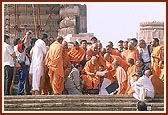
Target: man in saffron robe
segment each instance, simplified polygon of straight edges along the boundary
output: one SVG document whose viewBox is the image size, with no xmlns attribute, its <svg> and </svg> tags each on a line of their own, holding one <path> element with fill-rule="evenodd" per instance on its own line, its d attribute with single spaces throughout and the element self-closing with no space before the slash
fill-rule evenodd
<svg viewBox="0 0 168 115">
<path fill-rule="evenodd" d="M 80 63 L 83 59 L 84 61 L 85 55 L 85 50 L 83 48 L 79 47 L 79 43 L 76 41 L 74 41 L 74 45 L 73 43 L 74 47 L 72 47 L 68 53 L 68 54 L 70 57 L 70 61 L 74 63 Z"/>
<path fill-rule="evenodd" d="M 96 72 L 99 70 L 99 66 L 97 62 L 98 60 L 96 56 L 92 56 L 91 60 L 88 61 L 85 66 L 83 70 L 84 73 L 86 73 L 82 75 L 82 79 L 85 81 L 85 85 L 86 89 L 90 95 L 91 94 L 93 93 L 91 92 L 89 92 L 95 90 L 94 94 L 98 94 L 99 92 L 100 77 L 96 76 Z"/>
<path fill-rule="evenodd" d="M 70 48 L 68 48 L 68 43 L 65 41 L 62 42 L 63 48 L 63 62 L 64 76 L 65 80 L 66 79 L 71 71 L 71 66 L 70 55 L 69 57 L 68 53 L 70 50 Z"/>
<path fill-rule="evenodd" d="M 161 73 L 159 77 L 164 83 L 164 61 L 160 61 L 159 64 L 160 70 L 161 68 Z"/>
<path fill-rule="evenodd" d="M 134 83 L 130 81 L 132 81 L 132 74 L 133 76 L 136 72 L 137 71 L 136 66 L 134 63 L 134 59 L 130 58 L 128 60 L 128 64 L 129 66 L 127 72 L 128 80 L 127 85 L 127 89 L 125 93 L 127 94 L 131 87 L 131 84 Z"/>
<path fill-rule="evenodd" d="M 114 61 L 115 58 L 119 63 L 120 67 L 121 66 L 126 72 L 128 68 L 128 65 L 126 61 L 120 57 L 115 55 L 111 55 L 108 53 L 107 52 L 104 56 L 104 57 L 106 61 L 107 63 L 107 61 L 111 63 Z M 108 59 L 109 58 L 111 59 Z"/>
<path fill-rule="evenodd" d="M 151 56 L 152 56 L 151 67 L 153 74 L 157 74 L 155 75 L 160 76 L 161 72 L 161 70 L 159 66 L 159 62 L 163 60 L 163 54 L 162 56 L 163 46 L 159 45 L 159 39 L 157 38 L 153 38 L 152 40 L 152 44 L 151 42 L 153 50 Z"/>
<path fill-rule="evenodd" d="M 126 73 L 123 68 L 119 66 L 119 62 L 116 60 L 115 59 L 112 63 L 112 69 L 117 71 L 116 72 L 114 75 L 114 79 L 115 77 L 118 82 L 119 87 L 117 95 L 118 94 L 125 94 L 125 93 L 127 86 L 127 78 L 128 80 Z"/>
<path fill-rule="evenodd" d="M 140 55 L 138 50 L 134 47 L 135 45 L 134 41 L 132 39 L 128 44 L 128 50 L 124 50 L 123 53 L 123 57 L 126 61 L 127 60 L 130 58 L 134 59 L 134 64 L 136 61 L 136 60 L 140 58 Z"/>
<path fill-rule="evenodd" d="M 106 52 L 110 53 L 111 55 L 115 55 L 121 57 L 122 59 L 122 57 L 119 51 L 118 50 L 113 48 L 112 45 L 109 44 L 110 43 L 112 42 L 108 42 L 109 46 L 108 44 L 106 47 Z"/>
<path fill-rule="evenodd" d="M 45 64 L 47 65 L 49 69 L 48 74 L 50 78 L 51 87 L 52 87 L 54 95 L 61 95 L 64 88 L 64 77 L 63 62 L 63 58 L 62 53 L 63 55 L 63 49 L 62 45 L 63 37 L 59 36 L 58 36 L 56 41 L 52 44 L 50 46 L 49 52 L 48 50 L 46 57 L 46 61 Z"/>
<path fill-rule="evenodd" d="M 164 94 L 164 83 L 158 76 L 154 75 L 153 75 L 151 70 L 147 70 L 146 69 L 145 74 L 151 81 L 154 87 L 155 94 Z"/>
<path fill-rule="evenodd" d="M 98 52 L 98 44 L 96 43 L 95 42 L 89 50 L 87 50 L 86 55 L 86 59 L 87 61 L 91 59 L 92 56 L 96 56 L 98 59 L 98 61 L 99 65 L 103 65 L 105 69 L 106 67 L 105 60 L 103 56 L 102 57 L 101 52 Z"/>
</svg>

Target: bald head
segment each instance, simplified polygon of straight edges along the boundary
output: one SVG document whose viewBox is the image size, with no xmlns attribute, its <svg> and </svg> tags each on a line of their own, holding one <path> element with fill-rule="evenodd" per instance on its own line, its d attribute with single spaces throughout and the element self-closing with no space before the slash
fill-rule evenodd
<svg viewBox="0 0 168 115">
<path fill-rule="evenodd" d="M 94 65 L 96 65 L 97 61 L 98 60 L 96 56 L 92 56 L 91 59 L 91 63 Z"/>
<path fill-rule="evenodd" d="M 95 42 L 92 46 L 92 50 L 96 52 L 98 52 L 98 44 L 96 43 Z"/>
<path fill-rule="evenodd" d="M 119 65 L 119 64 L 118 60 L 114 59 L 113 63 L 112 61 L 112 66 L 113 70 L 116 70 Z"/>
<path fill-rule="evenodd" d="M 107 61 L 110 61 L 110 53 L 105 53 L 104 55 L 104 59 Z"/>
</svg>

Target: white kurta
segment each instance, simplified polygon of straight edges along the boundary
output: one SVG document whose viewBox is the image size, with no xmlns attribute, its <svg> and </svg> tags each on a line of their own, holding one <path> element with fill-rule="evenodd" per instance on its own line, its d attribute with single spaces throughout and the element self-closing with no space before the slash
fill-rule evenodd
<svg viewBox="0 0 168 115">
<path fill-rule="evenodd" d="M 105 88 L 111 84 L 111 81 L 109 79 L 105 78 L 104 78 L 99 92 L 99 95 L 109 95 Z"/>
<path fill-rule="evenodd" d="M 153 85 L 151 81 L 147 76 L 143 75 L 143 76 L 139 78 L 136 82 L 133 83 L 133 85 L 135 92 L 133 95 L 135 98 L 141 101 L 143 101 L 145 97 L 149 97 L 154 98 L 154 89 Z"/>
<path fill-rule="evenodd" d="M 32 74 L 32 90 L 39 90 L 40 84 L 40 79 L 43 74 L 44 70 L 44 57 L 46 53 L 47 49 L 46 51 L 46 46 L 44 41 L 40 39 L 38 39 L 35 43 L 33 52 L 32 57 L 32 61 L 30 67 L 30 72 L 28 72 Z"/>
</svg>

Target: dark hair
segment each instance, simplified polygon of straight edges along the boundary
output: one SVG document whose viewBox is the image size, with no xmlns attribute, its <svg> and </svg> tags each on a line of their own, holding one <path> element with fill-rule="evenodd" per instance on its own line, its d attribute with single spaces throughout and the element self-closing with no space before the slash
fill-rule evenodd
<svg viewBox="0 0 168 115">
<path fill-rule="evenodd" d="M 92 42 L 92 40 L 96 40 L 97 42 L 97 38 L 96 37 L 92 37 L 91 40 Z"/>
<path fill-rule="evenodd" d="M 61 36 L 57 36 L 56 40 L 59 41 L 65 39 Z"/>
<path fill-rule="evenodd" d="M 127 43 L 128 45 L 128 41 L 124 41 L 123 43 Z"/>
<path fill-rule="evenodd" d="M 139 101 L 137 103 L 137 107 L 138 111 L 147 111 L 147 104 L 146 106 L 145 102 Z"/>
<path fill-rule="evenodd" d="M 82 42 L 86 42 L 87 44 L 87 41 L 86 40 L 82 40 L 81 39 L 80 44 L 82 44 Z"/>
<path fill-rule="evenodd" d="M 137 43 L 139 41 L 135 38 L 130 39 Z"/>
<path fill-rule="evenodd" d="M 36 38 L 35 38 L 31 38 L 31 46 L 34 42 L 34 45 L 37 40 Z"/>
<path fill-rule="evenodd" d="M 128 64 L 129 63 L 133 65 L 134 65 L 134 59 L 132 58 L 128 58 L 127 62 L 128 60 Z"/>
<path fill-rule="evenodd" d="M 18 38 L 14 40 L 14 46 L 18 45 L 18 44 L 20 40 L 20 38 Z"/>
<path fill-rule="evenodd" d="M 72 66 L 76 68 L 79 68 L 81 65 L 82 64 L 76 63 L 75 62 Z"/>
<path fill-rule="evenodd" d="M 48 35 L 44 33 L 43 33 L 41 37 L 42 41 L 43 40 L 46 38 L 48 38 Z"/>
<path fill-rule="evenodd" d="M 124 41 L 123 40 L 119 40 L 118 43 L 123 43 Z"/>
<path fill-rule="evenodd" d="M 153 38 L 155 41 L 159 43 L 159 39 L 157 38 Z"/>
<path fill-rule="evenodd" d="M 10 38 L 8 35 L 4 35 L 4 42 L 6 42 L 6 40 Z"/>
<path fill-rule="evenodd" d="M 79 46 L 79 43 L 76 41 L 74 41 L 73 45 L 75 46 Z"/>
<path fill-rule="evenodd" d="M 134 75 L 131 76 L 136 76 L 140 78 L 141 76 L 142 78 L 143 74 L 141 71 L 137 71 Z"/>
<path fill-rule="evenodd" d="M 99 67 L 103 67 L 104 69 L 104 66 L 103 65 L 99 65 Z"/>
</svg>

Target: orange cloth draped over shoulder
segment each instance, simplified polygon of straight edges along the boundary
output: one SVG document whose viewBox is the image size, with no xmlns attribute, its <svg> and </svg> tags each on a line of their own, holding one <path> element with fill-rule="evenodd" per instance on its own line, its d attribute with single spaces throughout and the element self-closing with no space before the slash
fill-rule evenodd
<svg viewBox="0 0 168 115">
<path fill-rule="evenodd" d="M 128 67 L 127 73 L 128 79 L 129 81 L 131 79 L 132 75 L 134 75 L 136 72 L 136 65 L 135 65 Z"/>
<path fill-rule="evenodd" d="M 96 73 L 99 69 L 99 65 L 97 64 L 94 66 L 91 62 L 91 60 L 85 63 L 87 64 L 85 65 L 83 70 L 85 74 L 85 76 L 83 73 L 82 78 L 85 82 L 85 85 L 86 89 L 99 89 L 100 79 L 101 78 L 95 75 L 93 76 L 88 75 L 87 72 L 96 74 Z"/>
<path fill-rule="evenodd" d="M 106 62 L 104 58 L 100 53 L 101 52 L 97 53 L 95 52 L 90 48 L 86 53 L 86 60 L 89 61 L 90 60 L 92 56 L 94 56 L 98 57 L 98 63 L 99 65 L 103 65 L 105 69 L 106 67 Z"/>
<path fill-rule="evenodd" d="M 159 77 L 164 83 L 164 69 L 161 69 L 161 73 Z"/>
<path fill-rule="evenodd" d="M 107 76 L 104 77 L 112 81 L 111 82 L 112 84 L 114 81 L 114 77 L 113 77 L 116 72 L 115 70 L 112 70 L 112 63 L 107 61 L 106 62 L 106 66 L 108 71 L 109 69 L 109 72 Z M 109 76 L 109 74 L 110 74 L 110 75 Z"/>
<path fill-rule="evenodd" d="M 154 48 L 153 49 L 152 54 L 150 55 L 154 55 L 158 57 L 157 58 L 153 58 L 152 63 L 151 61 L 151 66 L 153 74 L 157 74 L 155 75 L 160 76 L 161 72 L 161 70 L 159 66 L 158 66 L 160 61 L 164 60 L 163 59 L 162 50 L 163 50 L 163 46 L 158 46 Z"/>
<path fill-rule="evenodd" d="M 122 57 L 119 51 L 115 49 L 111 49 L 110 54 L 113 55 L 118 56 L 122 58 Z"/>
<path fill-rule="evenodd" d="M 118 66 L 116 70 L 116 72 L 114 76 L 114 78 L 115 76 L 117 81 L 118 81 L 119 86 L 119 90 L 118 94 L 125 94 L 125 92 L 127 88 L 127 76 L 125 71 L 122 67 Z"/>
<path fill-rule="evenodd" d="M 69 50 L 68 54 L 70 57 L 70 61 L 78 63 L 85 59 L 85 54 L 86 54 L 84 49 L 80 47 L 79 48 L 78 50 L 73 47 L 72 47 L 70 51 Z"/>
<path fill-rule="evenodd" d="M 113 58 L 114 58 L 118 61 L 120 66 L 126 71 L 127 71 L 128 67 L 127 61 L 120 57 L 115 55 L 111 55 L 112 57 Z"/>
<path fill-rule="evenodd" d="M 140 56 L 139 51 L 135 48 L 132 50 L 124 50 L 123 52 L 123 56 L 125 57 L 123 57 L 126 61 L 130 58 L 134 59 L 134 63 L 136 63 L 136 60 L 140 58 Z"/>
<path fill-rule="evenodd" d="M 67 50 L 63 52 L 63 62 L 64 76 L 65 80 L 66 79 L 71 71 L 71 67 L 70 56 L 68 55 L 68 51 L 71 49 L 65 49 Z"/>
<path fill-rule="evenodd" d="M 86 53 L 86 60 L 89 61 L 90 60 L 92 56 L 96 56 L 97 55 L 91 48 L 87 50 Z"/>
<path fill-rule="evenodd" d="M 149 78 L 151 81 L 154 87 L 155 94 L 164 94 L 164 84 L 162 80 L 157 76 L 156 75 L 152 75 L 150 76 L 149 77 Z"/>
<path fill-rule="evenodd" d="M 64 76 L 63 63 L 63 59 L 62 55 L 63 53 L 63 49 L 62 44 L 58 43 L 60 42 L 55 41 L 54 43 L 50 45 L 50 48 L 48 52 L 47 53 L 45 61 L 46 61 L 45 64 L 47 65 L 49 69 L 48 74 L 50 78 L 51 87 L 52 87 L 54 94 L 62 94 L 62 92 L 64 88 Z"/>
</svg>

